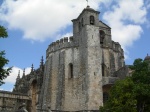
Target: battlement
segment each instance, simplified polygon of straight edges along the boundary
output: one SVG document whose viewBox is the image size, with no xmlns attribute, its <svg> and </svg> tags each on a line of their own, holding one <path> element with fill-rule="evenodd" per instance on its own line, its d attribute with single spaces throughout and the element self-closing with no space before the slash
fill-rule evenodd
<svg viewBox="0 0 150 112">
<path fill-rule="evenodd" d="M 75 47 L 79 46 L 78 45 L 73 36 L 69 37 L 67 37 L 61 38 L 61 39 L 51 43 L 48 48 L 46 52 L 46 56 L 47 58 L 49 54 L 56 51 L 67 48 Z"/>
<path fill-rule="evenodd" d="M 115 52 L 121 53 L 121 58 L 124 58 L 124 53 L 123 49 L 122 49 L 120 44 L 118 43 L 120 42 L 117 42 L 111 41 L 111 45 L 110 46 L 102 45 L 101 46 L 102 48 L 111 49 Z"/>
<path fill-rule="evenodd" d="M 117 42 L 112 41 L 112 48 L 114 51 L 123 53 L 122 55 L 124 55 L 124 51 L 123 50 L 121 47 L 121 45 Z"/>
</svg>

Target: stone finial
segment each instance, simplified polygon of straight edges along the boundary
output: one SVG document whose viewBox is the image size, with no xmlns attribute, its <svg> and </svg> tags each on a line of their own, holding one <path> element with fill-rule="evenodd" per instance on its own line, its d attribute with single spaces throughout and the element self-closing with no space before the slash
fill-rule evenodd
<svg viewBox="0 0 150 112">
<path fill-rule="evenodd" d="M 20 71 L 19 69 L 17 79 L 20 79 Z"/>
<path fill-rule="evenodd" d="M 147 55 L 148 56 L 149 56 L 148 52 Z"/>
<path fill-rule="evenodd" d="M 24 67 L 23 73 L 23 77 L 25 77 L 25 69 Z"/>
<path fill-rule="evenodd" d="M 44 62 L 43 56 L 42 56 L 41 60 L 40 64 L 41 62 L 41 66 L 43 66 Z"/>
<path fill-rule="evenodd" d="M 42 56 L 40 64 L 40 70 L 44 71 L 43 70 L 44 66 L 44 61 L 43 56 Z"/>
<path fill-rule="evenodd" d="M 34 69 L 34 67 L 32 63 L 31 69 L 31 73 L 33 73 Z"/>
</svg>

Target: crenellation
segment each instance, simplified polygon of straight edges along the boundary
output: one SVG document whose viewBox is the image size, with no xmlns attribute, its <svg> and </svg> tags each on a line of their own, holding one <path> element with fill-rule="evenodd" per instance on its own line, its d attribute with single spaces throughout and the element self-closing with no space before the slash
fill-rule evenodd
<svg viewBox="0 0 150 112">
<path fill-rule="evenodd" d="M 56 42 L 56 46 L 59 46 L 59 42 L 61 41 L 57 40 Z"/>
<path fill-rule="evenodd" d="M 68 37 L 64 37 L 64 43 L 68 42 Z"/>
<path fill-rule="evenodd" d="M 71 36 L 70 38 L 69 36 L 69 41 L 72 42 L 73 42 L 73 36 Z"/>
<path fill-rule="evenodd" d="M 117 42 L 112 41 L 112 44 L 111 49 L 116 52 L 121 52 L 121 48 L 122 49 L 120 44 Z"/>
<path fill-rule="evenodd" d="M 60 44 L 63 44 L 64 43 L 64 39 L 62 37 L 60 40 Z"/>
<path fill-rule="evenodd" d="M 46 53 L 47 53 L 46 57 L 48 58 L 49 54 L 53 52 L 55 52 L 59 50 L 61 50 L 67 48 L 77 47 L 78 45 L 74 39 L 74 38 L 72 35 L 71 37 L 67 38 L 69 37 L 60 38 L 62 39 L 55 41 L 57 42 L 53 42 L 49 45 Z"/>
<path fill-rule="evenodd" d="M 120 50 L 118 49 L 119 47 L 119 43 L 117 42 L 115 42 L 115 51 L 116 51 Z"/>
<path fill-rule="evenodd" d="M 124 59 L 124 51 L 121 47 L 121 55 Z"/>
</svg>

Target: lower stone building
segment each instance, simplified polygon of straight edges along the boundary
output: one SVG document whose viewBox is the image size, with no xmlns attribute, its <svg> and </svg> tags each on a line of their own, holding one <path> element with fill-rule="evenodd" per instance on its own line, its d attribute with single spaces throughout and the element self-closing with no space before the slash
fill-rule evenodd
<svg viewBox="0 0 150 112">
<path fill-rule="evenodd" d="M 28 96 L 29 95 L 27 95 L 20 93 L 11 92 L 5 91 L 0 91 L 0 112 L 16 112 L 17 109 L 18 111 L 20 107 L 24 102 L 26 105 L 26 107 L 29 112 L 31 112 L 31 101 Z"/>
</svg>

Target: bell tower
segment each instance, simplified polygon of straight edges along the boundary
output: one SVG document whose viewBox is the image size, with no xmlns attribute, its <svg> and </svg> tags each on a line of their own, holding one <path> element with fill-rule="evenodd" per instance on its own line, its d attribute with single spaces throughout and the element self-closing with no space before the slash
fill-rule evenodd
<svg viewBox="0 0 150 112">
<path fill-rule="evenodd" d="M 90 6 L 87 6 L 81 13 L 78 17 L 79 18 L 75 19 L 72 20 L 73 24 L 73 35 L 75 36 L 79 36 L 79 33 L 81 33 L 81 30 L 87 25 L 91 25 L 98 26 L 99 24 L 99 16 L 100 12 L 93 10 L 95 9 L 90 8 Z"/>
<path fill-rule="evenodd" d="M 102 49 L 100 44 L 99 31 L 99 16 L 100 12 L 96 11 L 88 6 L 87 6 L 78 17 L 77 19 L 72 20 L 73 22 L 73 34 L 78 42 L 79 46 L 80 58 L 80 63 L 82 70 L 80 73 L 81 73 L 85 76 L 84 80 L 83 85 L 85 85 L 84 92 L 86 94 L 82 95 L 85 97 L 86 101 L 82 103 L 85 103 L 85 108 L 82 109 L 85 110 L 83 109 L 89 110 L 93 110 L 98 109 L 100 105 L 103 105 L 103 101 L 101 100 L 103 96 L 102 95 L 102 72 L 101 68 L 102 58 Z"/>
</svg>

